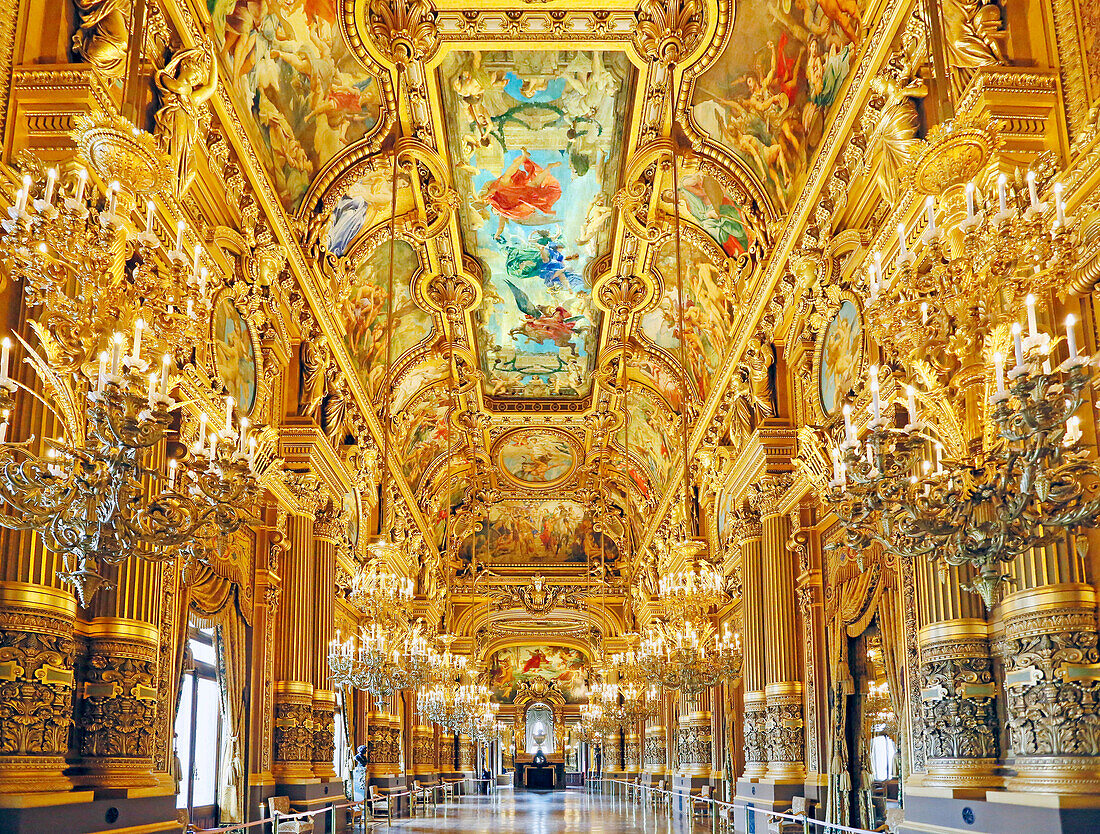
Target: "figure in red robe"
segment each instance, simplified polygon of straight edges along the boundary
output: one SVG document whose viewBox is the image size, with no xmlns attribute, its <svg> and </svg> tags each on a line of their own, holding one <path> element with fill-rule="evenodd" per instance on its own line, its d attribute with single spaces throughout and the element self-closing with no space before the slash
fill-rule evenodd
<svg viewBox="0 0 1100 834">
<path fill-rule="evenodd" d="M 534 671 L 538 671 L 544 663 L 548 662 L 547 656 L 543 653 L 541 649 L 535 649 L 532 653 L 530 658 L 524 664 L 522 671 L 525 674 Z"/>
<path fill-rule="evenodd" d="M 539 224 L 555 216 L 554 205 L 562 194 L 561 185 L 551 173 L 550 169 L 561 163 L 555 162 L 544 168 L 532 161 L 526 149 L 496 178 L 483 186 L 474 205 L 490 207 L 498 216 L 498 225 L 495 237 L 502 240 L 506 220 L 511 219 L 523 225 Z"/>
</svg>

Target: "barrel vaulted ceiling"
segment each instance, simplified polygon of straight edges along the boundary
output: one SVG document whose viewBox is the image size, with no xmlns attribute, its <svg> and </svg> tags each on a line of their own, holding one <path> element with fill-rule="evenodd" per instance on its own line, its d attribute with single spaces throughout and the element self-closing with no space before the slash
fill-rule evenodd
<svg viewBox="0 0 1100 834">
<path fill-rule="evenodd" d="M 210 0 L 210 24 L 232 102 L 306 256 L 318 331 L 332 357 L 340 388 L 371 412 L 376 439 L 389 395 L 391 466 L 420 531 L 437 550 L 450 522 L 459 569 L 469 574 L 600 571 L 612 581 L 625 573 L 663 515 L 680 470 L 680 419 L 712 411 L 748 338 L 743 332 L 747 302 L 829 126 L 829 114 L 860 51 L 860 6 L 853 0 L 607 2 L 454 2 L 450 0 Z M 317 379 L 302 379 L 305 409 L 329 425 L 340 416 L 308 393 Z M 680 212 L 683 334 L 673 218 Z M 385 390 L 387 355 L 391 363 L 392 390 Z M 387 343 L 387 311 L 392 311 L 392 339 Z M 675 197 L 671 153 L 678 156 Z"/>
</svg>

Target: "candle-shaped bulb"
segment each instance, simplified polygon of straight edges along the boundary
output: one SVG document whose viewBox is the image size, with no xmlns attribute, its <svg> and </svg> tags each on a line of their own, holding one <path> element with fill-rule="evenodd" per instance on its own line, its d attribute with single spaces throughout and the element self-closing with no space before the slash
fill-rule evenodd
<svg viewBox="0 0 1100 834">
<path fill-rule="evenodd" d="M 1035 307 L 1035 296 L 1029 292 L 1025 299 L 1029 338 L 1034 339 L 1038 336 Z"/>
<path fill-rule="evenodd" d="M 996 382 L 997 394 L 1004 394 L 1005 390 L 1004 375 L 1004 355 L 999 351 L 994 353 L 994 359 L 996 374 Z"/>
<path fill-rule="evenodd" d="M 178 253 L 182 252 L 183 233 L 184 233 L 185 224 L 183 220 L 178 220 L 176 228 L 176 235 L 174 251 Z"/>
<path fill-rule="evenodd" d="M 922 301 L 920 308 L 922 319 L 922 326 L 927 325 L 929 305 L 926 301 Z"/>
<path fill-rule="evenodd" d="M 47 178 L 43 200 L 46 205 L 52 204 L 56 184 L 58 176 L 58 172 L 56 168 L 50 168 L 47 173 Z"/>
<path fill-rule="evenodd" d="M 1007 196 L 1006 192 L 1007 182 L 1007 176 L 1003 173 L 999 175 L 997 182 L 999 207 L 1000 214 L 1005 214 L 1007 211 Z"/>
<path fill-rule="evenodd" d="M 1026 177 L 1029 195 L 1030 208 L 1034 210 L 1038 210 L 1039 204 L 1037 189 L 1036 176 L 1034 171 L 1028 170 Z"/>
<path fill-rule="evenodd" d="M 169 376 L 169 372 L 173 363 L 172 356 L 166 352 L 162 358 L 160 386 L 159 391 L 162 397 L 167 395 Z"/>
<path fill-rule="evenodd" d="M 145 221 L 146 233 L 149 234 L 153 234 L 153 221 L 155 205 L 153 201 L 149 200 L 147 203 L 147 209 Z"/>
<path fill-rule="evenodd" d="M 973 182 L 968 182 L 965 187 L 966 204 L 967 220 L 973 220 L 975 213 L 975 186 Z"/>
<path fill-rule="evenodd" d="M 227 434 L 232 433 L 232 420 L 234 404 L 234 398 L 230 396 L 225 397 L 226 409 L 226 413 L 225 430 Z"/>
<path fill-rule="evenodd" d="M 1065 227 L 1065 206 L 1063 196 L 1064 190 L 1064 186 L 1060 181 L 1054 184 L 1055 205 L 1056 209 L 1056 221 L 1058 226 Z"/>
<path fill-rule="evenodd" d="M 116 214 L 117 206 L 118 193 L 120 186 L 117 181 L 112 181 L 108 186 L 108 199 L 107 214 L 112 217 Z"/>
<path fill-rule="evenodd" d="M 10 337 L 4 337 L 0 343 L 0 382 L 6 382 L 9 375 L 10 354 L 12 343 Z"/>
<path fill-rule="evenodd" d="M 935 212 L 935 198 L 931 195 L 927 195 L 925 202 L 925 206 L 927 217 L 927 222 L 928 234 L 932 235 L 936 235 Z"/>
<path fill-rule="evenodd" d="M 196 281 L 199 275 L 200 263 L 203 250 L 202 245 L 197 243 L 194 250 L 193 271 L 193 277 Z"/>
<path fill-rule="evenodd" d="M 1014 339 L 1014 346 L 1016 365 L 1016 369 L 1022 369 L 1024 365 L 1024 361 L 1022 341 L 1022 329 L 1019 323 L 1017 322 L 1012 325 L 1011 329 Z"/>
<path fill-rule="evenodd" d="M 1070 360 L 1076 360 L 1078 357 L 1078 351 L 1075 332 L 1076 317 L 1072 314 L 1066 316 L 1065 322 L 1067 338 L 1067 346 Z"/>
<path fill-rule="evenodd" d="M 113 336 L 112 343 L 111 372 L 111 376 L 118 376 L 120 371 L 121 354 L 124 341 L 122 333 L 115 332 Z"/>
<path fill-rule="evenodd" d="M 140 359 L 140 352 L 141 348 L 142 334 L 145 324 L 140 317 L 135 320 L 133 344 L 131 354 L 131 358 L 134 364 L 138 363 Z"/>
<path fill-rule="evenodd" d="M 239 449 L 240 453 L 243 454 L 247 444 L 247 434 L 249 425 L 249 421 L 246 417 L 242 417 L 240 421 L 240 426 Z"/>
<path fill-rule="evenodd" d="M 75 193 L 75 201 L 78 203 L 82 202 L 84 198 L 84 194 L 88 178 L 88 175 L 86 170 L 82 168 L 77 171 L 77 185 Z"/>
<path fill-rule="evenodd" d="M 906 386 L 907 398 L 907 407 L 909 412 L 910 422 L 915 425 L 917 422 L 916 397 L 915 389 L 911 386 Z"/>
<path fill-rule="evenodd" d="M 908 251 L 906 241 L 906 229 L 904 223 L 899 223 L 897 227 L 900 257 L 904 259 L 908 258 Z"/>
</svg>

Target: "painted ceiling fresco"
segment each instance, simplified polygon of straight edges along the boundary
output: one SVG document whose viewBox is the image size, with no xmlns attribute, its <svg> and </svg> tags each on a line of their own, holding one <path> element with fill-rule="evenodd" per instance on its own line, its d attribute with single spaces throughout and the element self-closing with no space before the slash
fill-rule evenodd
<svg viewBox="0 0 1100 834">
<path fill-rule="evenodd" d="M 641 321 L 642 332 L 652 343 L 670 353 L 677 362 L 680 357 L 680 320 L 682 316 L 685 339 L 685 355 L 689 367 L 691 384 L 701 399 L 710 393 L 712 376 L 717 371 L 734 335 L 732 306 L 721 286 L 721 272 L 715 262 L 719 256 L 707 251 L 705 242 L 689 235 L 681 239 L 679 284 L 683 287 L 682 312 L 678 286 L 675 242 L 668 238 L 655 253 L 652 268 L 661 278 L 662 292 L 656 307 L 644 315 Z"/>
<path fill-rule="evenodd" d="M 612 539 L 594 531 L 591 517 L 580 503 L 565 499 L 550 499 L 536 502 L 507 500 L 495 503 L 490 508 L 488 530 L 484 526 L 464 544 L 467 554 L 490 566 L 515 565 L 583 564 L 589 561 L 599 562 L 602 550 L 605 562 L 615 562 L 618 558 L 618 551 Z"/>
<path fill-rule="evenodd" d="M 620 167 L 626 95 L 629 91 L 629 63 L 621 53 L 592 51 L 515 51 L 457 52 L 444 60 L 440 73 L 456 187 L 461 197 L 460 219 L 466 249 L 482 263 L 484 298 L 478 317 L 478 334 L 487 394 L 515 397 L 581 396 L 588 392 L 601 316 L 593 302 L 585 266 L 607 243 L 612 214 L 611 203 Z"/>
<path fill-rule="evenodd" d="M 568 704 L 583 703 L 587 698 L 586 683 L 589 671 L 589 661 L 583 653 L 576 649 L 558 646 L 515 646 L 497 650 L 490 657 L 488 663 L 488 677 L 493 699 L 502 703 L 511 703 L 523 684 L 535 678 L 541 678 L 556 685 Z"/>
<path fill-rule="evenodd" d="M 317 172 L 343 149 L 368 133 L 378 122 L 380 110 L 379 88 L 375 79 L 362 68 L 339 33 L 338 4 L 321 0 L 295 0 L 276 2 L 265 0 L 207 0 L 214 36 L 221 53 L 224 71 L 245 110 L 251 110 L 263 144 L 262 149 L 276 190 L 285 207 L 295 210 Z"/>
<path fill-rule="evenodd" d="M 825 134 L 828 114 L 858 56 L 862 0 L 768 0 L 735 8 L 672 2 L 686 33 L 695 26 L 692 60 L 709 62 L 678 67 L 681 88 L 668 98 L 666 68 L 643 46 L 646 5 L 592 10 L 577 4 L 524 3 L 506 12 L 452 0 L 374 5 L 365 0 L 207 0 L 223 80 L 287 215 L 286 245 L 298 236 L 317 280 L 310 300 L 336 360 L 333 369 L 365 411 L 389 403 L 393 468 L 424 539 L 439 546 L 449 513 L 458 520 L 454 553 L 487 567 L 495 580 L 554 565 L 553 573 L 580 575 L 601 546 L 620 576 L 661 520 L 656 511 L 679 477 L 680 413 L 704 411 L 741 336 L 742 305 Z M 581 503 L 596 490 L 634 524 L 628 545 L 602 540 Z M 399 80 L 387 26 L 404 26 L 421 13 L 412 52 Z M 610 375 L 623 338 L 631 345 L 626 404 Z M 401 147 L 396 199 L 396 243 L 389 243 L 394 147 Z M 682 294 L 678 286 L 670 217 L 681 217 Z M 692 151 L 679 159 L 675 189 L 666 154 L 686 138 Z M 386 386 L 386 308 L 393 307 L 390 386 Z M 395 113 L 382 113 L 383 90 L 401 104 Z"/>
<path fill-rule="evenodd" d="M 333 288 L 339 293 L 341 320 L 346 328 L 345 341 L 361 381 L 372 397 L 377 398 L 385 379 L 387 349 L 395 363 L 407 351 L 431 335 L 433 323 L 431 315 L 417 306 L 411 295 L 411 283 L 419 267 L 419 259 L 414 247 L 399 239 L 392 247 L 393 277 L 393 299 L 388 298 L 390 280 L 391 244 L 387 241 L 373 249 L 367 256 L 358 262 L 347 285 Z M 387 345 L 387 316 L 392 311 L 391 343 Z"/>
<path fill-rule="evenodd" d="M 769 0 L 759 3 L 738 4 L 733 29 L 723 54 L 696 81 L 691 113 L 697 126 L 709 137 L 737 156 L 762 182 L 781 210 L 789 206 L 811 158 L 823 135 L 826 116 L 854 62 L 860 37 L 862 3 L 855 0 Z"/>
</svg>

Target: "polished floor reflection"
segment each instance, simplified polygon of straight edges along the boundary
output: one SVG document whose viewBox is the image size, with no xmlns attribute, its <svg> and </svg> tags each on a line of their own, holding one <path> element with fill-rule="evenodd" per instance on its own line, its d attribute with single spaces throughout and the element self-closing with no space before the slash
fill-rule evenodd
<svg viewBox="0 0 1100 834">
<path fill-rule="evenodd" d="M 682 816 L 669 817 L 637 804 L 573 790 L 544 793 L 516 792 L 510 789 L 501 789 L 492 795 L 465 797 L 450 803 L 438 805 L 434 811 L 411 819 L 395 820 L 391 828 L 405 832 L 447 832 L 451 834 L 482 832 L 521 832 L 525 834 L 571 834 L 575 832 L 589 832 L 593 834 L 618 834 L 622 832 L 650 832 L 654 834 L 701 834 L 711 829 L 705 819 L 691 824 Z"/>
</svg>

